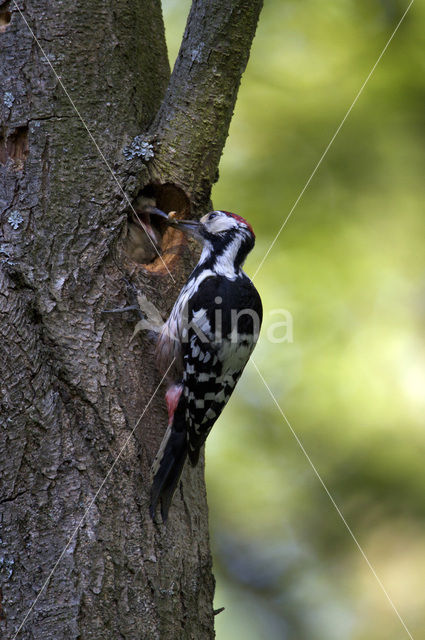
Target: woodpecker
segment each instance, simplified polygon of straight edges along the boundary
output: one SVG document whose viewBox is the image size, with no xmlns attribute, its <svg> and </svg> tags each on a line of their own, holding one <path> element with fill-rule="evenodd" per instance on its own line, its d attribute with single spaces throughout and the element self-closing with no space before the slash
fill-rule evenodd
<svg viewBox="0 0 425 640">
<path fill-rule="evenodd" d="M 213 426 L 229 399 L 257 342 L 262 320 L 262 303 L 256 288 L 241 267 L 256 241 L 252 226 L 242 217 L 226 211 L 212 211 L 198 221 L 180 221 L 170 218 L 168 223 L 202 240 L 203 248 L 199 261 L 180 293 L 158 339 L 157 351 L 160 367 L 165 371 L 173 359 L 177 365 L 177 377 L 167 390 L 166 397 L 169 419 L 168 427 L 152 467 L 153 477 L 151 492 L 150 513 L 153 519 L 160 502 L 162 521 L 166 522 L 170 505 L 187 457 L 193 467 L 198 463 L 200 450 Z"/>
</svg>

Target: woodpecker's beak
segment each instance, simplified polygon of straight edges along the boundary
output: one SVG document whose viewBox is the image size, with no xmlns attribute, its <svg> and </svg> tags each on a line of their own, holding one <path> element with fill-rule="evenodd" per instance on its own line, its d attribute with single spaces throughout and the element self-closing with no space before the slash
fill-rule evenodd
<svg viewBox="0 0 425 640">
<path fill-rule="evenodd" d="M 167 223 L 171 226 L 198 239 L 202 239 L 202 234 L 200 233 L 200 229 L 202 225 L 199 221 L 191 220 L 182 220 L 171 217 L 167 217 Z"/>
<path fill-rule="evenodd" d="M 147 210 L 150 215 L 156 215 L 161 217 L 165 220 L 168 225 L 193 236 L 196 238 L 202 238 L 200 231 L 201 224 L 199 221 L 191 220 L 180 220 L 173 217 L 174 212 L 167 214 L 161 210 L 154 207 L 148 207 Z"/>
<path fill-rule="evenodd" d="M 191 235 L 197 238 L 201 238 L 200 230 L 201 224 L 199 221 L 191 220 L 173 220 L 173 226 L 178 229 Z"/>
</svg>

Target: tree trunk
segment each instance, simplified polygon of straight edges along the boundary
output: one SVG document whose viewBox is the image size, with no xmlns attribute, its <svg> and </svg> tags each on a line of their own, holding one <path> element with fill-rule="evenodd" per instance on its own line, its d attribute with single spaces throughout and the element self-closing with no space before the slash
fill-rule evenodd
<svg viewBox="0 0 425 640">
<path fill-rule="evenodd" d="M 0 2 L 0 208 L 2 237 L 0 247 L 0 346 L 1 350 L 0 505 L 0 629 L 4 638 L 70 639 L 214 638 L 212 601 L 214 588 L 208 537 L 207 509 L 202 464 L 196 469 L 186 468 L 166 526 L 151 521 L 148 511 L 150 467 L 167 423 L 161 376 L 154 362 L 154 343 L 148 334 L 130 341 L 137 315 L 103 315 L 102 310 L 126 304 L 127 290 L 123 274 L 167 314 L 194 261 L 193 253 L 177 232 L 168 229 L 161 238 L 163 254 L 143 265 L 131 259 L 126 238 L 129 201 L 135 202 L 141 191 L 155 197 L 160 208 L 196 215 L 205 212 L 261 7 L 261 0 L 194 0 L 174 73 L 169 74 L 160 0 L 81 0 L 66 2 Z"/>
</svg>

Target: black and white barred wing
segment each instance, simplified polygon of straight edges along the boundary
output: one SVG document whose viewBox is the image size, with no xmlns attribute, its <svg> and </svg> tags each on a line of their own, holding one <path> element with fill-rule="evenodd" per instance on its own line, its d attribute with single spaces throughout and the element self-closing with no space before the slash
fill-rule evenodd
<svg viewBox="0 0 425 640">
<path fill-rule="evenodd" d="M 195 331 L 190 331 L 189 335 L 188 346 L 183 357 L 183 397 L 188 437 L 188 455 L 192 464 L 196 465 L 199 455 L 199 451 L 215 422 L 218 418 L 228 401 L 252 352 L 254 345 L 251 341 L 242 341 L 238 343 L 232 343 L 227 339 L 220 341 L 210 340 L 206 342 L 204 336 Z"/>
</svg>

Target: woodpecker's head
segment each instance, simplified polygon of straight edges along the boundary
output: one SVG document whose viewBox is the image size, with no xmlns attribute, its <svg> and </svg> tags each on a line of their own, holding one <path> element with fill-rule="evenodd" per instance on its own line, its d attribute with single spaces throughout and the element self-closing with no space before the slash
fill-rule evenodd
<svg viewBox="0 0 425 640">
<path fill-rule="evenodd" d="M 233 234 L 237 233 L 250 234 L 254 240 L 255 239 L 255 235 L 251 226 L 244 218 L 235 214 L 225 211 L 212 211 L 201 218 L 199 230 L 202 236 L 220 236 L 227 233 Z"/>
<path fill-rule="evenodd" d="M 187 232 L 201 240 L 204 246 L 204 250 L 201 257 L 201 262 L 204 263 L 214 258 L 216 264 L 225 261 L 237 269 L 241 267 L 246 257 L 253 247 L 255 242 L 255 235 L 251 226 L 244 218 L 233 213 L 222 210 L 209 212 L 198 221 L 186 220 L 175 220 L 175 227 Z"/>
</svg>

